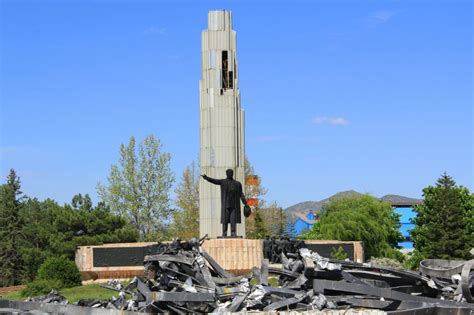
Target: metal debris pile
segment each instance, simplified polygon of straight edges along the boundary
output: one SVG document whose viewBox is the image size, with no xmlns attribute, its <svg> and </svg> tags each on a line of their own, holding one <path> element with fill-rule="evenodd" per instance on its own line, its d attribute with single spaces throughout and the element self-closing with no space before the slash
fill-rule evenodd
<svg viewBox="0 0 474 315">
<path fill-rule="evenodd" d="M 256 267 L 245 275 L 235 275 L 226 271 L 207 253 L 201 247 L 203 240 L 192 239 L 186 242 L 177 241 L 159 247 L 156 254 L 145 256 L 145 277 L 136 277 L 125 287 L 119 280 L 112 280 L 104 287 L 118 292 L 118 296 L 106 301 L 100 300 L 80 300 L 74 305 L 93 308 L 152 313 L 224 313 L 250 311 L 315 311 L 320 310 L 343 314 L 347 309 L 358 310 L 362 309 L 369 314 L 380 311 L 396 314 L 474 314 L 474 284 L 473 260 L 463 262 L 457 261 L 429 260 L 422 263 L 420 273 L 380 266 L 328 259 L 306 248 L 297 248 L 294 253 L 281 253 L 281 266 L 269 265 L 268 259 L 264 259 L 260 267 Z M 64 305 L 68 304 L 66 299 L 54 290 L 46 296 L 29 299 L 30 302 L 43 302 Z"/>
<path fill-rule="evenodd" d="M 65 305 L 68 304 L 68 300 L 63 296 L 59 294 L 57 290 L 53 289 L 47 295 L 34 297 L 30 297 L 26 299 L 26 302 L 39 302 L 57 304 Z"/>
<path fill-rule="evenodd" d="M 145 256 L 146 278 L 135 277 L 125 288 L 117 281 L 112 281 L 105 287 L 120 292 L 119 297 L 107 303 L 97 301 L 92 306 L 153 313 L 172 312 L 182 313 L 199 312 L 223 313 L 245 311 L 306 311 L 328 309 L 338 310 L 351 309 L 374 309 L 388 311 L 395 311 L 419 309 L 428 310 L 455 310 L 460 314 L 474 313 L 472 294 L 474 273 L 470 271 L 473 261 L 466 262 L 462 274 L 451 279 L 436 278 L 405 270 L 374 266 L 346 261 L 335 261 L 325 258 L 306 248 L 300 248 L 297 253 L 281 253 L 282 269 L 269 266 L 268 260 L 264 259 L 261 266 L 244 275 L 237 276 L 226 271 L 201 248 L 201 241 L 194 239 L 188 242 L 177 241 L 167 246 L 160 254 Z M 268 284 L 271 277 L 278 279 L 278 288 Z M 86 305 L 81 300 L 79 305 Z M 132 297 L 126 300 L 127 295 Z"/>
<path fill-rule="evenodd" d="M 300 240 L 291 239 L 287 237 L 283 237 L 279 239 L 274 237 L 270 238 L 263 239 L 263 252 L 264 258 L 266 258 L 272 263 L 282 263 L 282 253 L 296 253 L 300 248 L 305 247 L 304 241 Z"/>
</svg>

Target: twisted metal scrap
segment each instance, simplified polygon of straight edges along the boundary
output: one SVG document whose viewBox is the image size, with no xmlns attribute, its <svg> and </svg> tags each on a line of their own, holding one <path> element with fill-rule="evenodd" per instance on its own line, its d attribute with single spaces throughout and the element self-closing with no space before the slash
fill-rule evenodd
<svg viewBox="0 0 474 315">
<path fill-rule="evenodd" d="M 351 309 L 378 310 L 389 312 L 403 312 L 403 314 L 436 313 L 474 314 L 472 291 L 474 274 L 472 271 L 474 259 L 465 263 L 461 275 L 440 279 L 409 271 L 344 261 L 336 261 L 321 256 L 317 253 L 305 248 L 300 248 L 294 252 L 281 253 L 282 268 L 271 267 L 265 258 L 260 267 L 255 267 L 249 274 L 238 276 L 226 271 L 201 247 L 203 240 L 193 239 L 187 242 L 176 241 L 165 246 L 159 246 L 160 250 L 144 259 L 147 277 L 135 277 L 125 288 L 116 280 L 103 287 L 119 292 L 119 297 L 108 301 L 80 301 L 77 305 L 153 313 L 223 313 L 247 311 L 312 311 L 328 309 L 335 312 Z M 279 287 L 269 286 L 270 275 L 278 278 Z"/>
</svg>

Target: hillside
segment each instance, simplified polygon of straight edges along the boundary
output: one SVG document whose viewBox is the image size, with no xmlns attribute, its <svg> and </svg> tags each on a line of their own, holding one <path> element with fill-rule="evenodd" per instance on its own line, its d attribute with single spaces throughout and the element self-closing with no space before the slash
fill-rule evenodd
<svg viewBox="0 0 474 315">
<path fill-rule="evenodd" d="M 349 190 L 349 191 L 340 192 L 325 199 L 318 201 L 305 201 L 291 206 L 285 209 L 288 213 L 298 212 L 302 211 L 306 211 L 310 209 L 313 209 L 317 211 L 321 210 L 324 204 L 328 203 L 331 200 L 350 195 L 358 195 L 362 194 L 353 190 Z"/>
<path fill-rule="evenodd" d="M 299 212 L 303 212 L 305 213 L 311 209 L 315 210 L 316 212 L 321 210 L 325 204 L 327 204 L 330 200 L 340 198 L 345 196 L 354 195 L 360 195 L 362 194 L 353 190 L 348 191 L 340 192 L 325 199 L 318 201 L 306 201 L 298 203 L 289 207 L 284 210 L 287 211 L 291 221 L 295 218 L 295 213 Z M 380 198 L 380 200 L 387 201 L 393 205 L 400 206 L 404 206 L 417 204 L 422 203 L 420 199 L 411 198 L 393 194 L 389 194 Z"/>
</svg>

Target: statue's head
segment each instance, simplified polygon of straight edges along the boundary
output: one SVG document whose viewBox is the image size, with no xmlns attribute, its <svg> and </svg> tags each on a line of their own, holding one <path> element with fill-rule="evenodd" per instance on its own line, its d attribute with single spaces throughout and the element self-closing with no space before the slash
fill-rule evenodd
<svg viewBox="0 0 474 315">
<path fill-rule="evenodd" d="M 226 175 L 228 179 L 233 179 L 233 177 L 234 173 L 232 169 L 227 169 L 226 171 Z"/>
</svg>

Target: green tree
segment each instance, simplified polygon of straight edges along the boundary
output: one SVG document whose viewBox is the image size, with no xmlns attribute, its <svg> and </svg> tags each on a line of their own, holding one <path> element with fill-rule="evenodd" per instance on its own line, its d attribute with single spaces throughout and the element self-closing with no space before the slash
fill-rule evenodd
<svg viewBox="0 0 474 315">
<path fill-rule="evenodd" d="M 417 215 L 413 222 L 416 226 L 411 232 L 412 239 L 417 253 L 414 257 L 419 257 L 449 259 L 457 258 L 464 259 L 468 259 L 472 256 L 468 253 L 474 246 L 474 197 L 467 188 L 457 185 L 451 177 L 444 173 L 437 181 L 436 186 L 429 186 L 423 189 L 423 203 L 413 208 Z"/>
<path fill-rule="evenodd" d="M 263 210 L 259 207 L 255 207 L 253 215 L 254 215 L 254 228 L 250 235 L 247 237 L 257 239 L 261 239 L 268 235 L 268 231 L 264 218 L 262 214 Z"/>
<path fill-rule="evenodd" d="M 33 280 L 36 276 L 39 266 L 48 258 L 54 256 L 64 256 L 73 261 L 77 246 L 110 243 L 133 242 L 138 239 L 138 234 L 134 227 L 129 223 L 127 219 L 112 213 L 102 201 L 94 207 L 87 194 L 83 196 L 79 194 L 73 197 L 72 205 L 67 204 L 61 206 L 51 199 L 40 201 L 36 199 L 28 199 L 21 210 L 21 216 L 24 223 L 22 230 L 24 237 L 21 246 L 21 251 L 26 270 L 27 280 Z"/>
<path fill-rule="evenodd" d="M 67 203 L 62 207 L 51 201 L 47 203 L 49 215 L 51 219 L 51 230 L 52 234 L 49 239 L 49 247 L 52 253 L 56 255 L 63 255 L 72 260 L 74 256 L 77 246 L 102 244 L 108 243 L 132 242 L 137 240 L 138 236 L 136 229 L 124 218 L 118 215 L 113 214 L 107 206 L 102 202 L 98 203 L 95 207 L 89 207 L 88 203 L 84 203 L 82 207 L 75 208 Z M 89 199 L 88 195 L 85 195 L 85 200 Z"/>
<path fill-rule="evenodd" d="M 292 225 L 290 225 L 287 214 L 282 208 L 275 204 L 275 207 L 274 207 L 270 209 L 274 209 L 275 215 L 274 214 L 275 219 L 271 221 L 275 222 L 273 232 L 274 235 L 280 238 L 290 236 L 291 232 Z"/>
<path fill-rule="evenodd" d="M 23 205 L 23 200 L 20 180 L 13 169 L 11 169 L 7 178 L 7 182 L 0 187 L 0 276 L 0 286 L 6 286 L 15 285 L 20 283 L 24 275 L 24 271 L 20 245 L 23 238 L 22 230 L 23 224 L 20 212 Z"/>
<path fill-rule="evenodd" d="M 22 241 L 21 248 L 22 255 L 25 266 L 26 281 L 32 281 L 35 277 L 40 266 L 45 260 L 47 258 L 52 255 L 50 244 L 50 240 L 55 238 L 56 234 L 56 230 L 52 223 L 53 221 L 51 214 L 48 210 L 46 204 L 55 203 L 53 201 L 49 200 L 42 202 L 34 198 L 28 198 L 25 202 L 21 210 L 21 216 L 23 219 L 24 225 L 22 231 L 24 238 Z"/>
<path fill-rule="evenodd" d="M 172 236 L 185 240 L 190 239 L 193 237 L 199 237 L 199 169 L 194 162 L 189 166 L 187 166 L 182 175 L 181 181 L 175 190 L 177 210 L 173 215 L 173 223 L 170 229 Z"/>
<path fill-rule="evenodd" d="M 136 228 L 142 239 L 147 240 L 163 237 L 172 214 L 170 195 L 170 190 L 174 180 L 170 167 L 170 161 L 171 157 L 169 153 L 162 152 L 162 145 L 159 140 L 150 134 L 138 146 L 138 155 L 134 137 L 130 138 L 128 145 L 120 145 L 120 157 L 118 165 L 112 165 L 110 175 L 108 179 L 108 187 L 98 183 L 98 194 L 107 205 L 115 212 L 127 217 Z"/>
<path fill-rule="evenodd" d="M 331 200 L 325 207 L 321 214 L 318 222 L 314 224 L 313 228 L 304 233 L 301 238 L 308 239 L 319 239 L 353 241 L 363 241 L 365 256 L 366 258 L 375 257 L 388 257 L 402 259 L 402 254 L 395 249 L 399 241 L 404 240 L 399 230 L 400 226 L 399 215 L 395 213 L 390 204 L 379 200 L 369 195 L 352 195 Z"/>
</svg>

